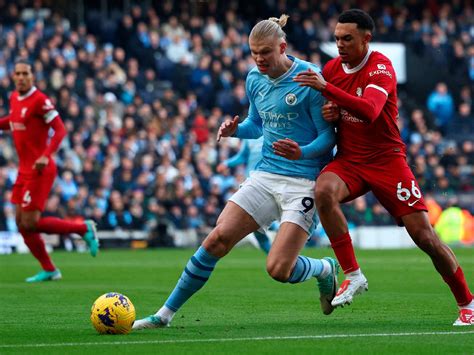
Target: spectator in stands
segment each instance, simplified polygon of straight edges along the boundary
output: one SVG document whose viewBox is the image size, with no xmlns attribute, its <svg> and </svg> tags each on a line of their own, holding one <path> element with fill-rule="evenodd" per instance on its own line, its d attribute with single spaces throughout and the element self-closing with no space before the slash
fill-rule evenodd
<svg viewBox="0 0 474 355">
<path fill-rule="evenodd" d="M 437 126 L 443 134 L 447 132 L 448 125 L 451 121 L 453 117 L 454 111 L 454 102 L 452 97 L 448 90 L 447 85 L 443 82 L 439 82 L 436 86 L 435 90 L 430 94 L 427 100 L 427 107 L 435 117 Z"/>
</svg>

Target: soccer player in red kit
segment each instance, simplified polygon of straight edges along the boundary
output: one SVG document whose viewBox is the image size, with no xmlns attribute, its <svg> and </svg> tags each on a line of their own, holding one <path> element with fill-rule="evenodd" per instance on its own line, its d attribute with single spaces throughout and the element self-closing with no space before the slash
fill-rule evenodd
<svg viewBox="0 0 474 355">
<path fill-rule="evenodd" d="M 31 252 L 40 263 L 43 270 L 31 277 L 26 279 L 27 282 L 34 282 L 61 279 L 60 270 L 56 268 L 47 252 L 40 233 L 61 234 L 75 233 L 81 235 L 89 247 L 92 257 L 98 253 L 98 241 L 95 223 L 90 220 L 80 223 L 66 221 L 55 217 L 40 217 L 55 179 L 57 170 L 53 157 L 66 133 L 65 127 L 54 106 L 48 97 L 34 86 L 34 76 L 32 72 L 32 67 L 27 61 L 19 60 L 15 63 L 13 77 L 16 89 L 10 96 L 10 114 L 0 119 L 0 130 L 11 130 L 19 161 L 18 176 L 12 190 L 12 203 L 16 204 L 16 221 L 18 228 Z M 50 138 L 49 133 L 52 128 L 54 135 Z"/>
<path fill-rule="evenodd" d="M 337 153 L 334 160 L 323 169 L 317 180 L 315 191 L 316 202 L 321 222 L 329 237 L 332 246 L 346 277 L 332 302 L 335 307 L 351 303 L 354 296 L 368 289 L 368 283 L 357 262 L 348 230 L 347 221 L 340 207 L 340 203 L 352 200 L 371 190 L 377 198 L 397 221 L 398 225 L 404 225 L 417 246 L 429 255 L 436 269 L 450 288 L 460 309 L 459 316 L 453 325 L 474 325 L 474 302 L 462 270 L 450 248 L 442 243 L 430 225 L 425 204 L 417 182 L 406 160 L 406 147 L 401 139 L 397 124 L 398 115 L 396 77 L 391 61 L 381 53 L 370 50 L 369 45 L 374 27 L 374 22 L 368 14 L 358 9 L 351 9 L 340 14 L 335 30 L 335 38 L 340 56 L 326 63 L 322 75 L 309 71 L 299 73 L 294 80 L 319 91 L 330 101 L 323 106 L 323 117 L 337 125 Z"/>
</svg>

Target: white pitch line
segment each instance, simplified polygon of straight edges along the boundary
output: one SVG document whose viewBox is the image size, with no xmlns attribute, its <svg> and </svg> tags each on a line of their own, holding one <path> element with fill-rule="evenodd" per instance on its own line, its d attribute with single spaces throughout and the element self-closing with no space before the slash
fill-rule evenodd
<svg viewBox="0 0 474 355">
<path fill-rule="evenodd" d="M 29 348 L 52 347 L 94 346 L 127 345 L 161 344 L 197 343 L 210 343 L 227 342 L 250 341 L 256 341 L 291 340 L 316 339 L 349 338 L 372 337 L 401 337 L 418 336 L 441 335 L 459 335 L 474 334 L 474 331 L 455 331 L 451 332 L 447 331 L 445 332 L 429 332 L 395 333 L 351 334 L 336 334 L 320 335 L 268 337 L 229 338 L 190 339 L 172 340 L 117 341 L 107 342 L 92 342 L 70 343 L 54 343 L 24 344 L 8 344 L 0 345 L 0 348 Z"/>
</svg>

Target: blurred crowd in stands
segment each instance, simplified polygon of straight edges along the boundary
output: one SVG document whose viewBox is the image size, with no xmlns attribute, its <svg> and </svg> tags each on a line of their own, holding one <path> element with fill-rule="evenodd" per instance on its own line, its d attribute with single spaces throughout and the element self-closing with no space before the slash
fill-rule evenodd
<svg viewBox="0 0 474 355">
<path fill-rule="evenodd" d="M 254 64 L 249 54 L 248 33 L 257 20 L 286 13 L 290 15 L 287 31 L 291 53 L 320 65 L 330 59 L 318 49 L 320 43 L 331 40 L 338 15 L 342 10 L 358 6 L 356 1 L 264 1 L 244 6 L 237 1 L 158 1 L 153 8 L 134 5 L 126 12 L 113 7 L 107 18 L 102 18 L 99 10 L 86 10 L 84 22 L 74 26 L 72 20 L 48 8 L 40 1 L 0 1 L 0 116 L 8 114 L 8 98 L 13 86 L 10 76 L 15 58 L 27 58 L 33 63 L 37 87 L 52 97 L 69 132 L 57 156 L 59 175 L 44 214 L 71 218 L 94 218 L 104 230 L 135 229 L 153 232 L 165 230 L 170 223 L 176 229 L 196 228 L 203 235 L 213 226 L 225 202 L 245 178 L 243 166 L 217 174 L 216 165 L 239 150 L 239 140 L 227 139 L 216 145 L 216 129 L 226 117 L 238 114 L 244 117 L 248 103 L 245 92 L 245 77 Z M 474 14 L 471 1 L 426 1 L 411 0 L 398 2 L 364 1 L 362 7 L 376 19 L 375 41 L 403 43 L 423 61 L 429 61 L 450 71 L 451 85 L 439 81 L 430 95 L 417 100 L 408 96 L 403 85 L 399 86 L 400 106 L 399 128 L 408 148 L 409 161 L 424 192 L 436 198 L 444 209 L 451 197 L 470 196 L 456 201 L 467 213 L 474 214 L 474 124 L 473 105 L 474 69 Z M 15 231 L 14 207 L 9 203 L 11 187 L 16 175 L 16 156 L 9 133 L 0 136 L 0 230 Z M 353 225 L 389 225 L 395 223 L 383 208 L 370 194 L 344 206 Z"/>
</svg>

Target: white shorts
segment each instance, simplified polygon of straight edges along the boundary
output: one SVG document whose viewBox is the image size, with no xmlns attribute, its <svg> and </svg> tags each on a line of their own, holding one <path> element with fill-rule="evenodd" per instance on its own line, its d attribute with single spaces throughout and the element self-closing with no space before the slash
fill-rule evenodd
<svg viewBox="0 0 474 355">
<path fill-rule="evenodd" d="M 239 189 L 229 200 L 235 203 L 245 210 L 248 214 L 252 216 L 259 226 L 264 229 L 268 227 L 273 221 L 278 220 L 282 223 L 287 222 L 291 222 L 300 226 L 310 235 L 318 223 L 316 209 L 314 201 L 314 190 L 315 182 L 304 178 L 298 178 L 269 173 L 258 171 L 253 171 L 247 179 L 242 184 Z"/>
</svg>

